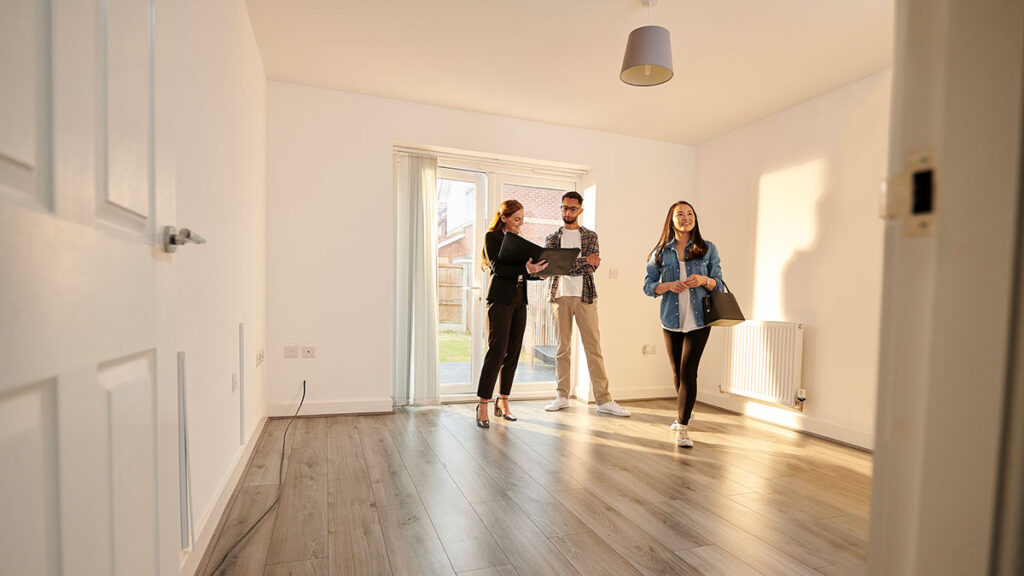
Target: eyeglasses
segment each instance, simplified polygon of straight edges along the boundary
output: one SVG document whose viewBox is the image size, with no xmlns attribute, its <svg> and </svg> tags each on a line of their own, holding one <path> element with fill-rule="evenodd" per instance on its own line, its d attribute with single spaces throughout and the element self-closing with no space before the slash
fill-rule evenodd
<svg viewBox="0 0 1024 576">
<path fill-rule="evenodd" d="M 564 212 L 575 213 L 579 212 L 581 209 L 580 207 L 562 206 L 561 205 L 561 210 Z"/>
</svg>

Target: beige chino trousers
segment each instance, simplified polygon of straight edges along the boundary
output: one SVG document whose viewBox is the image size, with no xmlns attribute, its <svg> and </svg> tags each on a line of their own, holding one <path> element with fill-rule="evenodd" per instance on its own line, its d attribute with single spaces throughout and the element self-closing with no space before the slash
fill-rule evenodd
<svg viewBox="0 0 1024 576">
<path fill-rule="evenodd" d="M 601 348 L 597 308 L 596 302 L 591 304 L 583 303 L 580 297 L 560 297 L 552 300 L 551 307 L 555 323 L 557 340 L 556 367 L 557 390 L 560 397 L 568 398 L 570 386 L 570 364 L 572 327 L 574 318 L 579 329 L 586 355 L 594 395 L 598 405 L 611 401 Z"/>
</svg>

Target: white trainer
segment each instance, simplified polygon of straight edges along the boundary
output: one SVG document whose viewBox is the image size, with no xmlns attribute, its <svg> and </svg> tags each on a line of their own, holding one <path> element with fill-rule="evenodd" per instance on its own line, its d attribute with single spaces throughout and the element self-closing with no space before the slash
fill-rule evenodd
<svg viewBox="0 0 1024 576">
<path fill-rule="evenodd" d="M 610 401 L 605 403 L 598 405 L 596 411 L 600 414 L 604 414 L 622 417 L 628 417 L 632 414 L 627 410 L 623 408 L 614 401 Z"/>
<path fill-rule="evenodd" d="M 678 417 L 672 424 L 670 427 L 670 430 L 675 431 L 680 427 Z M 691 415 L 690 419 L 692 422 L 695 418 L 697 412 L 693 412 Z"/>
<path fill-rule="evenodd" d="M 569 402 L 567 398 L 561 397 L 559 396 L 545 406 L 545 411 L 557 411 L 565 408 L 569 406 Z"/>
<path fill-rule="evenodd" d="M 693 442 L 688 436 L 687 427 L 681 425 L 677 428 L 675 437 L 676 445 L 680 447 L 691 448 L 694 446 Z"/>
</svg>

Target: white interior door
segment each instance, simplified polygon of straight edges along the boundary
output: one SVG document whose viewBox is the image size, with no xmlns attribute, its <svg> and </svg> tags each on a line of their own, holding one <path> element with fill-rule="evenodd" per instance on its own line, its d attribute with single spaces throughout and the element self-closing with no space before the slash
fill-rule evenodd
<svg viewBox="0 0 1024 576">
<path fill-rule="evenodd" d="M 154 136 L 169 127 L 164 114 L 157 112 L 165 86 L 154 66 L 154 2 L 3 0 L 0 22 L 0 270 L 0 508 L 0 556 L 4 573 L 32 575 L 132 575 L 170 573 L 177 568 L 177 466 L 174 340 L 174 272 L 171 256 L 161 250 L 161 227 L 173 223 L 173 199 L 166 152 Z"/>
</svg>

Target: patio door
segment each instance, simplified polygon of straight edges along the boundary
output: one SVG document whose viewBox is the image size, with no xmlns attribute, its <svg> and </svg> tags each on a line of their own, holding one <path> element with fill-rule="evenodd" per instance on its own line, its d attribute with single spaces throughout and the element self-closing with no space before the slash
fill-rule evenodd
<svg viewBox="0 0 1024 576">
<path fill-rule="evenodd" d="M 554 395 L 556 379 L 555 368 L 555 353 L 557 346 L 557 337 L 548 297 L 550 280 L 527 282 L 528 298 L 527 322 L 512 394 L 516 396 L 528 395 L 545 397 Z M 525 221 L 520 235 L 542 247 L 547 236 L 556 231 L 562 225 L 560 208 L 562 195 L 569 191 L 577 190 L 577 180 L 573 178 L 539 177 L 522 174 L 495 174 L 490 183 L 493 191 L 489 198 L 491 206 L 490 214 L 494 213 L 503 200 L 515 199 L 524 205 Z"/>
<path fill-rule="evenodd" d="M 481 250 L 484 234 L 500 204 L 507 199 L 516 199 L 524 204 L 526 215 L 521 235 L 542 246 L 546 237 L 561 226 L 560 209 L 561 195 L 577 188 L 576 178 L 540 178 L 524 174 L 508 174 L 486 169 L 479 171 L 438 167 L 437 206 L 438 325 L 440 393 L 450 399 L 475 395 L 486 346 L 485 295 L 489 276 L 481 268 Z M 557 344 L 548 298 L 548 281 L 528 282 L 529 297 L 528 320 L 513 391 L 514 395 L 552 396 L 555 386 L 555 352 Z"/>
<path fill-rule="evenodd" d="M 482 293 L 486 274 L 481 270 L 480 249 L 487 224 L 486 174 L 474 171 L 438 167 L 437 204 L 438 327 L 440 394 L 449 396 L 475 393 L 485 345 Z"/>
</svg>

